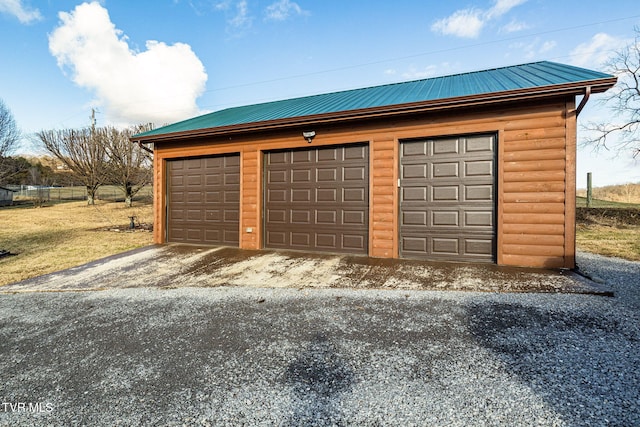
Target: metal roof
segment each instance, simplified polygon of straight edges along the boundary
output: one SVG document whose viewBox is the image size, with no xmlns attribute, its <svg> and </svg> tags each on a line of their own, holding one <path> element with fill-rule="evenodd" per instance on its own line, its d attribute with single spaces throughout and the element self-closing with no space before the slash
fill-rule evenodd
<svg viewBox="0 0 640 427">
<path fill-rule="evenodd" d="M 450 99 L 463 98 L 514 91 L 559 86 L 606 79 L 609 83 L 602 90 L 612 86 L 612 75 L 568 65 L 545 61 L 433 78 L 323 94 L 225 109 L 176 123 L 137 135 L 131 139 L 141 140 L 150 140 L 159 135 L 188 133 L 199 130 L 278 121 L 297 118 L 355 111 Z"/>
</svg>

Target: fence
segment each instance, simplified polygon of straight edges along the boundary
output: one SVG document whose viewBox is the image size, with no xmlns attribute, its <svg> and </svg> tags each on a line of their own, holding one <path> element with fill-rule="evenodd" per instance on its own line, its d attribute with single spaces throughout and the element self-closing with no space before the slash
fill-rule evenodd
<svg viewBox="0 0 640 427">
<path fill-rule="evenodd" d="M 66 187 L 20 186 L 12 189 L 17 190 L 14 194 L 14 200 L 28 200 L 51 201 L 63 201 L 86 200 L 87 196 L 86 188 L 82 186 Z M 110 186 L 102 186 L 98 188 L 96 195 L 96 200 L 117 201 L 124 201 L 125 194 L 121 187 L 108 185 Z M 152 186 L 145 186 L 135 195 L 134 200 L 153 197 L 153 193 Z"/>
</svg>

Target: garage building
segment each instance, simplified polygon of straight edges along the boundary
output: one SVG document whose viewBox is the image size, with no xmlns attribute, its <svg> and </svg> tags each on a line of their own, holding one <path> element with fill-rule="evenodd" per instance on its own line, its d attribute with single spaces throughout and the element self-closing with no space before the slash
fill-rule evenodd
<svg viewBox="0 0 640 427">
<path fill-rule="evenodd" d="M 136 135 L 133 141 L 154 146 L 154 241 L 233 246 L 249 249 L 268 248 L 358 254 L 378 257 L 452 261 L 490 262 L 505 265 L 565 268 L 575 267 L 575 214 L 576 118 L 591 94 L 606 91 L 616 83 L 615 76 L 547 61 L 226 109 Z"/>
</svg>

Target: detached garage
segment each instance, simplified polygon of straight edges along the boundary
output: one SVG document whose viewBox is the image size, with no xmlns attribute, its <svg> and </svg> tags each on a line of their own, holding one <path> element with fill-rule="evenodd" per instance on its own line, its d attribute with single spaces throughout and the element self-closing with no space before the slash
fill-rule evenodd
<svg viewBox="0 0 640 427">
<path fill-rule="evenodd" d="M 154 146 L 155 241 L 237 246 L 248 249 L 270 248 L 359 254 L 377 257 L 497 263 L 503 265 L 574 268 L 575 264 L 575 196 L 576 118 L 591 94 L 606 91 L 616 83 L 615 76 L 557 63 L 539 62 L 483 71 L 299 98 L 222 110 L 134 136 L 133 141 Z M 576 108 L 575 96 L 582 96 Z"/>
</svg>

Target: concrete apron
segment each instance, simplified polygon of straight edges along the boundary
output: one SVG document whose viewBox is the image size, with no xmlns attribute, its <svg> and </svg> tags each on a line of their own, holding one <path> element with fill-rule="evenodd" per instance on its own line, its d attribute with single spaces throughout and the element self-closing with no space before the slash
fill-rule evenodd
<svg viewBox="0 0 640 427">
<path fill-rule="evenodd" d="M 0 287 L 1 293 L 61 291 L 81 291 L 144 287 L 162 288 L 235 286 L 240 287 L 384 289 L 413 290 L 446 290 L 492 292 L 511 292 L 584 293 L 612 296 L 612 292 L 605 287 L 571 271 L 505 267 L 490 264 L 444 263 L 409 260 L 372 258 L 359 256 L 266 250 L 253 251 L 226 247 L 206 247 L 170 244 L 151 246 L 120 254 L 73 268 Z"/>
</svg>

